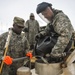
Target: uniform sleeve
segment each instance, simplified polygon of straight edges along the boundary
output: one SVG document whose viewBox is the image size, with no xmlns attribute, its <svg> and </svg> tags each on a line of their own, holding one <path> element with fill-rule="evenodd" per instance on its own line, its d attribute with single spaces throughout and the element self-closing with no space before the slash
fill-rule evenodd
<svg viewBox="0 0 75 75">
<path fill-rule="evenodd" d="M 25 53 L 29 52 L 30 47 L 29 44 L 28 39 L 27 41 L 26 37 L 24 37 L 25 41 L 24 43 Z"/>
<path fill-rule="evenodd" d="M 4 51 L 5 44 L 6 40 L 6 36 L 7 35 L 3 34 L 1 35 L 0 36 L 0 60 L 2 58 Z"/>
<path fill-rule="evenodd" d="M 39 22 L 36 20 L 38 32 L 40 31 Z"/>
<path fill-rule="evenodd" d="M 70 21 L 67 16 L 63 15 L 62 15 L 58 17 L 57 18 L 54 24 L 55 27 L 54 28 L 57 33 L 61 35 L 59 36 L 57 42 L 53 48 L 51 53 L 55 54 L 58 53 L 62 53 L 65 49 L 67 45 L 68 44 L 70 39 L 71 39 L 73 28 L 70 22 Z"/>
<path fill-rule="evenodd" d="M 28 21 L 27 19 L 25 26 L 27 29 L 28 27 L 29 19 Z"/>
<path fill-rule="evenodd" d="M 27 24 L 29 24 L 29 20 L 27 20 L 25 24 L 25 25 L 24 31 L 27 32 L 28 32 L 29 25 Z"/>
</svg>

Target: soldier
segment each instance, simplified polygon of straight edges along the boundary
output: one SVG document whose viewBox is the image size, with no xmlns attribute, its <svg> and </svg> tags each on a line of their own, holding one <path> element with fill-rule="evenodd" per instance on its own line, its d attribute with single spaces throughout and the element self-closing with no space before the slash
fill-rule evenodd
<svg viewBox="0 0 75 75">
<path fill-rule="evenodd" d="M 25 29 L 27 39 L 28 39 L 30 46 L 30 50 L 34 49 L 35 40 L 35 36 L 39 31 L 39 24 L 37 20 L 35 20 L 35 17 L 33 13 L 30 14 L 30 19 L 26 21 L 25 27 L 24 31 Z"/>
<path fill-rule="evenodd" d="M 70 48 L 72 44 L 72 40 L 71 43 L 70 41 L 72 37 L 72 33 L 74 30 L 72 25 L 67 15 L 64 14 L 63 11 L 54 9 L 52 8 L 52 4 L 51 3 L 43 2 L 37 5 L 37 9 L 36 10 L 37 14 L 39 14 L 42 19 L 42 17 L 46 19 L 44 19 L 48 24 L 45 30 L 36 35 L 36 39 L 46 36 L 51 36 L 58 39 L 55 40 L 57 40 L 53 47 L 52 46 L 52 50 L 49 51 L 51 51 L 50 55 L 54 57 L 57 57 L 55 56 L 59 57 L 61 53 L 62 54 L 65 50 L 66 48 L 67 50 L 68 52 L 69 48 L 67 49 L 68 45 Z M 49 46 L 51 46 L 50 44 Z M 70 44 L 70 47 L 69 45 Z"/>
<path fill-rule="evenodd" d="M 13 28 L 11 28 L 12 30 L 12 36 L 10 37 L 10 41 L 8 49 L 7 54 L 8 55 L 13 58 L 15 58 L 24 57 L 26 53 L 27 53 L 29 49 L 29 45 L 27 39 L 26 40 L 25 36 L 23 36 L 25 37 L 21 36 L 21 33 L 24 27 L 24 21 L 25 23 L 24 19 L 23 19 L 19 17 L 14 17 L 13 24 Z M 5 63 L 3 67 L 2 74 L 0 75 L 17 75 L 16 72 L 19 67 L 23 66 L 24 60 L 20 61 L 19 62 L 17 61 L 13 63 L 9 66 L 8 67 Z M 0 35 L 0 40 L 1 38 L 0 43 L 0 57 L 2 57 L 3 56 L 4 48 L 6 41 L 6 37 L 7 39 L 8 32 L 5 32 L 7 33 L 2 33 L 4 34 Z"/>
</svg>

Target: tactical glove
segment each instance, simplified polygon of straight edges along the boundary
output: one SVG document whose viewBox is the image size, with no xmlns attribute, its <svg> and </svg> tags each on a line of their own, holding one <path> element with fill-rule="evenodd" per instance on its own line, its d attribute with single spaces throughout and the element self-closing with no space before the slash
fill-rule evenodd
<svg viewBox="0 0 75 75">
<path fill-rule="evenodd" d="M 7 65 L 11 65 L 13 61 L 13 57 L 12 59 L 10 56 L 6 56 L 3 58 L 3 62 Z"/>
<path fill-rule="evenodd" d="M 51 61 L 57 63 L 57 62 L 61 62 L 63 60 L 63 56 L 62 58 L 61 54 L 57 54 L 51 53 L 50 56 Z"/>
<path fill-rule="evenodd" d="M 40 33 L 39 33 L 35 35 L 35 39 L 37 42 L 37 40 L 42 38 L 44 36 Z"/>
<path fill-rule="evenodd" d="M 31 54 L 33 53 L 29 52 L 25 55 L 28 57 L 30 57 L 30 59 L 34 56 Z"/>
</svg>

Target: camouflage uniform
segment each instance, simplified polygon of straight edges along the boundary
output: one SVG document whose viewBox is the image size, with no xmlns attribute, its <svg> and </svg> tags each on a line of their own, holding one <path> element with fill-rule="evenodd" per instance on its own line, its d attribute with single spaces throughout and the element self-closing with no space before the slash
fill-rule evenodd
<svg viewBox="0 0 75 75">
<path fill-rule="evenodd" d="M 26 31 L 27 38 L 28 40 L 30 45 L 34 45 L 35 43 L 35 36 L 39 31 L 39 24 L 37 20 L 33 20 L 29 19 L 31 20 L 27 20 L 25 26 L 26 29 L 27 27 L 28 31 L 27 33 Z"/>
<path fill-rule="evenodd" d="M 26 52 L 27 52 L 29 47 L 28 42 L 26 38 L 21 36 L 22 35 L 17 35 L 16 33 L 12 32 L 11 40 L 10 41 L 9 48 L 7 54 L 7 55 L 11 56 L 13 58 L 17 58 L 25 56 Z M 9 72 L 10 74 L 11 75 L 17 75 L 15 74 L 17 69 L 17 68 L 21 67 L 22 66 L 23 66 L 24 59 L 23 61 L 15 62 L 11 65 L 9 70 L 11 70 Z M 2 54 L 3 57 L 4 47 L 6 40 L 6 38 L 8 34 L 7 32 L 3 34 L 0 36 L 0 38 L 2 38 L 0 42 L 0 58 Z M 7 73 L 7 67 L 6 70 L 2 72 L 6 73 L 5 72 L 6 71 Z M 8 73 L 4 75 L 9 75 Z M 11 74 L 10 72 L 12 72 Z M 6 66 L 6 65 L 5 64 L 5 66 Z M 5 68 L 5 67 L 4 66 L 4 68 Z M 15 72 L 14 73 L 14 71 L 15 71 Z M 3 74 L 2 73 L 2 75 L 3 75 Z"/>
<path fill-rule="evenodd" d="M 71 39 L 72 35 L 72 33 L 74 30 L 69 19 L 62 11 L 53 9 L 54 15 L 52 21 L 50 23 L 52 24 L 48 24 L 45 30 L 40 33 L 45 36 L 46 36 L 50 34 L 50 25 L 53 25 L 54 31 L 60 35 L 58 38 L 56 43 L 52 49 L 52 53 L 51 51 L 52 54 L 63 53 L 63 52 L 68 44 L 70 39 Z"/>
<path fill-rule="evenodd" d="M 15 58 L 24 57 L 26 53 L 27 53 L 29 49 L 29 45 L 27 40 L 24 35 L 24 38 L 20 33 L 20 35 L 15 33 L 15 31 L 14 33 L 12 29 L 12 35 L 10 39 L 9 47 L 8 48 L 7 55 L 8 55 L 13 58 Z M 22 65 L 23 67 L 24 61 L 25 60 L 23 60 L 19 61 L 13 62 L 13 64 L 9 66 L 8 66 L 4 64 L 3 71 L 2 69 L 2 74 L 0 75 L 16 75 L 17 68 L 21 67 Z M 3 56 L 4 48 L 6 41 L 6 37 L 7 39 L 8 32 L 5 32 L 7 33 L 2 33 L 4 34 L 0 35 L 0 58 Z"/>
</svg>

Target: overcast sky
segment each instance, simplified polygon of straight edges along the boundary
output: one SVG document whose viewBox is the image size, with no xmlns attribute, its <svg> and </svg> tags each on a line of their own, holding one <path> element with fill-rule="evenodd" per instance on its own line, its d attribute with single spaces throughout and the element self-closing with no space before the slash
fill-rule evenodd
<svg viewBox="0 0 75 75">
<path fill-rule="evenodd" d="M 38 4 L 42 2 L 47 2 L 52 3 L 53 7 L 54 8 L 62 10 L 67 16 L 68 14 L 68 18 L 69 17 L 74 28 L 75 29 L 74 23 L 75 21 L 75 7 L 74 9 L 75 5 L 75 0 L 0 0 L 0 34 L 7 31 L 9 27 L 12 27 L 13 22 L 13 18 L 16 16 L 20 17 L 24 19 L 25 19 L 25 22 L 28 18 L 29 20 L 29 17 L 30 13 L 34 13 L 35 17 L 38 21 L 41 27 L 42 26 L 47 24 L 45 23 L 44 23 L 36 13 L 36 9 L 37 5 Z"/>
</svg>

